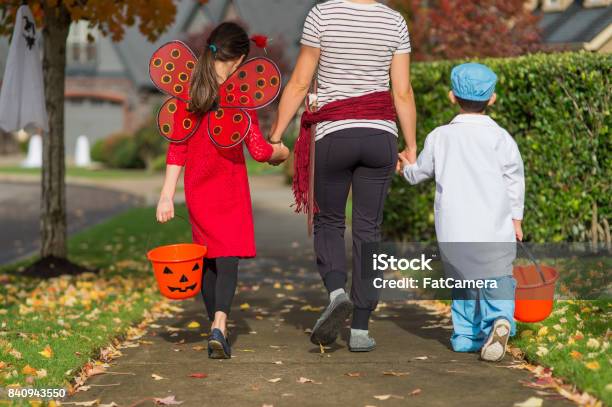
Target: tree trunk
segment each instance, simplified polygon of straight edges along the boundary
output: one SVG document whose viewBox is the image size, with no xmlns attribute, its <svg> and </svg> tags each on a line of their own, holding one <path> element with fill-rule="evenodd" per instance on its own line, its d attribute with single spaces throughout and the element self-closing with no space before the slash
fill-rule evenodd
<svg viewBox="0 0 612 407">
<path fill-rule="evenodd" d="M 50 256 L 65 258 L 67 254 L 67 247 L 66 238 L 67 234 L 66 219 L 64 128 L 64 108 L 66 53 L 66 42 L 71 20 L 68 12 L 60 0 L 56 6 L 51 7 L 43 0 L 44 16 L 43 38 L 44 42 L 43 73 L 44 77 L 46 106 L 49 118 L 49 133 L 43 136 L 43 159 L 42 182 L 41 217 L 41 254 L 43 258 Z"/>
</svg>

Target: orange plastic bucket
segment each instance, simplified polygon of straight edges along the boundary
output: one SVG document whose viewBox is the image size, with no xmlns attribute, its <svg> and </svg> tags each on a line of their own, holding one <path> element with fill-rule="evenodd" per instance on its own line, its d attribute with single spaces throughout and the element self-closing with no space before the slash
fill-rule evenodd
<svg viewBox="0 0 612 407">
<path fill-rule="evenodd" d="M 513 269 L 513 276 L 517 281 L 517 285 L 515 293 L 515 311 L 514 316 L 516 320 L 527 323 L 540 322 L 547 318 L 551 313 L 553 309 L 555 288 L 559 275 L 557 271 L 551 267 L 540 265 L 526 248 L 521 243 L 520 245 L 528 254 L 534 264 L 529 266 L 515 266 Z"/>
<path fill-rule="evenodd" d="M 203 267 L 203 260 L 207 252 L 207 247 L 199 244 L 191 243 L 181 243 L 161 246 L 148 251 L 147 256 L 152 265 L 159 289 L 162 295 L 170 299 L 179 300 L 190 298 L 196 295 L 201 291 Z M 178 215 L 174 216 L 184 220 L 189 224 L 188 220 Z"/>
<path fill-rule="evenodd" d="M 207 251 L 206 247 L 198 244 L 190 243 L 183 243 L 163 246 L 150 250 L 147 255 L 152 264 L 159 289 L 162 295 L 168 298 L 177 300 L 190 298 L 198 294 L 201 290 L 203 259 Z"/>
</svg>

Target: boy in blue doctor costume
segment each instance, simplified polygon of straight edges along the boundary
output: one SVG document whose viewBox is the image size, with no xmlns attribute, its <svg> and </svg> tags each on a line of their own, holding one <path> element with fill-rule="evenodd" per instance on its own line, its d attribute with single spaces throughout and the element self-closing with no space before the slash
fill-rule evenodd
<svg viewBox="0 0 612 407">
<path fill-rule="evenodd" d="M 427 136 L 424 148 L 415 164 L 401 156 L 403 176 L 413 185 L 433 177 L 436 182 L 436 195 L 434 207 L 437 239 L 444 259 L 446 253 L 445 271 L 452 269 L 465 279 L 480 279 L 495 280 L 498 288 L 468 289 L 454 289 L 452 308 L 453 331 L 451 343 L 454 350 L 460 352 L 480 352 L 481 358 L 488 361 L 499 361 L 504 358 L 508 338 L 515 334 L 514 309 L 514 292 L 516 283 L 512 276 L 512 263 L 516 255 L 516 240 L 522 240 L 521 224 L 524 204 L 524 171 L 521 156 L 514 139 L 487 114 L 485 109 L 495 103 L 497 76 L 486 66 L 474 63 L 465 63 L 454 68 L 451 75 L 452 89 L 449 93 L 450 102 L 460 105 L 461 113 L 448 124 L 437 128 Z"/>
</svg>

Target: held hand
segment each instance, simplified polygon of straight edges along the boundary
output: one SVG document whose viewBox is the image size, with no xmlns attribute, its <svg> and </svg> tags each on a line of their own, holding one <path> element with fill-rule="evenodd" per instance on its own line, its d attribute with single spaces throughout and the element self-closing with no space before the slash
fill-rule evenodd
<svg viewBox="0 0 612 407">
<path fill-rule="evenodd" d="M 405 154 L 403 152 L 398 154 L 398 161 L 396 171 L 399 173 L 403 172 L 403 169 L 407 166 L 411 164 L 412 164 Z"/>
<path fill-rule="evenodd" d="M 156 217 L 158 222 L 165 223 L 174 218 L 174 208 L 173 199 L 169 197 L 165 196 L 161 196 L 157 206 Z"/>
<path fill-rule="evenodd" d="M 520 220 L 514 220 L 513 218 L 513 222 L 515 233 L 516 238 L 518 241 L 522 241 L 523 240 L 522 221 Z"/>
<path fill-rule="evenodd" d="M 406 148 L 400 154 L 406 158 L 407 159 L 409 164 L 413 164 L 416 163 L 417 159 L 417 152 L 416 148 L 412 149 Z"/>
<path fill-rule="evenodd" d="M 273 166 L 278 166 L 289 158 L 290 152 L 288 148 L 283 144 L 272 144 L 273 149 L 273 153 L 268 163 Z"/>
</svg>

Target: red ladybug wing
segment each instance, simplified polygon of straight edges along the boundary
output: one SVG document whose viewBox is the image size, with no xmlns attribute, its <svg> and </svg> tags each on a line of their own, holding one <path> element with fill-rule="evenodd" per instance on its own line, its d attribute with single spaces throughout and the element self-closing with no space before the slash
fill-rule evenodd
<svg viewBox="0 0 612 407">
<path fill-rule="evenodd" d="M 239 67 L 220 87 L 220 107 L 232 107 L 250 109 L 258 109 L 267 105 L 276 99 L 280 93 L 281 85 L 281 74 L 279 69 L 270 59 L 260 57 L 249 60 Z"/>
<path fill-rule="evenodd" d="M 169 98 L 160 108 L 157 118 L 159 131 L 163 137 L 172 142 L 178 142 L 185 141 L 195 133 L 201 122 L 201 118 L 187 111 L 188 103 L 176 98 Z"/>
<path fill-rule="evenodd" d="M 248 113 L 242 109 L 232 108 L 220 108 L 208 114 L 208 132 L 211 139 L 218 147 L 227 148 L 233 147 L 241 143 L 247 135 L 251 125 L 251 119 Z"/>
<path fill-rule="evenodd" d="M 149 65 L 149 72 L 151 80 L 160 91 L 185 101 L 189 101 L 189 90 L 192 72 L 195 67 L 197 58 L 191 50 L 182 41 L 172 41 L 165 44 L 153 53 Z"/>
</svg>

